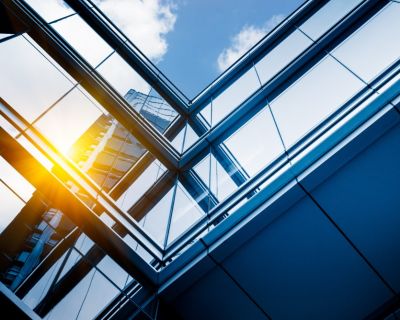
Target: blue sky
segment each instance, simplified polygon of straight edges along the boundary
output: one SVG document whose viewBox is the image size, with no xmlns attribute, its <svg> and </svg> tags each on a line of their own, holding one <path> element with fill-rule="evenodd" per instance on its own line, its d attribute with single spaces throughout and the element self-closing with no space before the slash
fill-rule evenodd
<svg viewBox="0 0 400 320">
<path fill-rule="evenodd" d="M 217 0 L 94 0 L 94 2 L 132 41 L 136 45 L 164 72 L 166 76 L 191 99 L 202 90 L 224 70 L 278 23 L 302 4 L 306 0 L 231 0 L 227 1 Z M 95 54 L 104 56 L 103 51 L 111 50 L 98 42 L 88 45 L 87 41 L 94 38 L 86 32 L 84 27 L 76 17 L 53 25 L 62 36 L 67 37 L 69 42 L 73 41 L 80 53 L 86 49 L 91 55 Z M 51 21 L 71 12 L 62 0 L 27 0 L 46 20 Z M 131 83 L 134 88 L 136 83 Z"/>
<path fill-rule="evenodd" d="M 220 74 L 221 70 L 218 66 L 218 58 L 221 53 L 234 45 L 234 39 L 241 31 L 251 29 L 256 32 L 265 32 L 272 23 L 278 21 L 292 12 L 305 1 L 301 0 L 235 0 L 225 1 L 199 0 L 195 1 L 185 0 L 176 0 L 172 12 L 177 16 L 173 29 L 165 35 L 168 48 L 158 65 L 161 70 L 190 98 L 194 97 L 197 93 L 205 87 Z"/>
</svg>

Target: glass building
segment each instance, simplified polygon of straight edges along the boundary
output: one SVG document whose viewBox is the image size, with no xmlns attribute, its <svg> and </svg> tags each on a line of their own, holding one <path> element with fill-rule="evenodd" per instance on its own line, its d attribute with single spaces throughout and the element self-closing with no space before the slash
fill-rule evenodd
<svg viewBox="0 0 400 320">
<path fill-rule="evenodd" d="M 400 1 L 383 0 L 308 0 L 193 99 L 188 99 L 125 35 L 119 26 L 91 0 L 66 0 L 59 11 L 48 11 L 36 0 L 3 0 L 0 4 L 0 293 L 2 311 L 14 319 L 399 319 L 400 313 L 400 86 Z M 50 5 L 60 0 L 47 0 Z"/>
</svg>

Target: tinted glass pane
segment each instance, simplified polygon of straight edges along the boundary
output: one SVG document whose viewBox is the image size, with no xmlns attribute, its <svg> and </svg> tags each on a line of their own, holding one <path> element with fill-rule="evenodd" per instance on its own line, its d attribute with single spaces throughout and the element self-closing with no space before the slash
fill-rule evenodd
<svg viewBox="0 0 400 320">
<path fill-rule="evenodd" d="M 238 106 L 247 98 L 258 89 L 260 88 L 260 84 L 256 73 L 254 68 L 252 68 L 249 70 L 233 83 L 219 95 L 213 99 L 212 104 L 212 125 L 214 125 L 221 120 Z"/>
<path fill-rule="evenodd" d="M 117 202 L 123 210 L 127 210 L 135 204 L 139 198 L 143 196 L 145 192 L 149 190 L 152 185 L 157 181 L 166 170 L 164 166 L 160 162 L 156 160 L 150 166 L 132 183 L 124 194 L 119 198 Z"/>
<path fill-rule="evenodd" d="M 286 147 L 289 147 L 322 121 L 361 89 L 365 84 L 332 58 L 328 56 L 325 58 L 278 97 L 271 104 L 271 109 L 274 114 Z"/>
<path fill-rule="evenodd" d="M 140 221 L 140 223 L 147 232 L 162 246 L 164 245 L 164 241 L 165 239 L 167 226 L 170 215 L 171 208 L 174 188 L 171 188 L 166 195 L 161 198 L 154 206 Z"/>
<path fill-rule="evenodd" d="M 52 24 L 52 26 L 77 52 L 93 66 L 95 66 L 103 60 L 108 55 L 113 51 L 103 39 L 88 26 L 84 20 L 77 15 L 73 16 L 56 23 Z"/>
<path fill-rule="evenodd" d="M 170 229 L 168 239 L 168 243 L 172 242 L 175 239 L 185 231 L 196 221 L 205 214 L 198 204 L 199 199 L 194 200 L 187 190 L 186 190 L 180 182 L 176 188 L 176 192 L 173 206 L 173 210 Z"/>
<path fill-rule="evenodd" d="M 1 96 L 7 102 L 29 121 L 34 120 L 43 111 L 51 105 L 56 102 L 58 98 L 68 91 L 72 86 L 72 84 L 65 75 L 65 73 L 61 73 L 60 69 L 55 67 L 55 62 L 36 46 L 29 42 L 23 36 L 12 39 L 0 44 L 0 65 L 1 73 L 0 78 Z"/>
<path fill-rule="evenodd" d="M 292 33 L 256 64 L 255 67 L 261 80 L 262 84 L 264 84 L 279 72 L 282 68 L 288 64 L 296 57 L 308 47 L 312 42 L 312 41 L 303 34 L 297 30 Z"/>
<path fill-rule="evenodd" d="M 199 162 L 193 169 L 198 175 L 202 180 L 206 186 L 208 186 L 214 196 L 220 201 L 224 199 L 235 190 L 236 190 L 237 186 L 230 176 L 233 172 L 228 173 L 223 167 L 220 162 L 216 160 L 215 156 L 213 154 L 209 154 L 209 155 Z"/>
<path fill-rule="evenodd" d="M 370 81 L 396 60 L 400 57 L 400 42 L 396 40 L 400 37 L 400 4 L 396 3 L 391 3 L 355 33 L 346 41 L 331 53 L 359 76 L 368 82 Z"/>
<path fill-rule="evenodd" d="M 65 153 L 69 150 L 74 143 L 99 119 L 102 114 L 102 111 L 96 103 L 87 96 L 86 97 L 82 88 L 75 88 L 68 94 L 41 118 L 37 121 L 35 125 L 41 132 L 45 134 L 50 141 L 60 150 Z"/>
<path fill-rule="evenodd" d="M 56 0 L 26 0 L 27 3 L 44 19 L 49 22 L 55 20 L 73 13 L 73 11 L 64 1 Z"/>
<path fill-rule="evenodd" d="M 150 86 L 117 54 L 115 52 L 109 59 L 97 69 L 100 74 L 123 96 L 128 93 L 129 89 L 134 89 L 139 92 L 143 94 L 149 94 L 150 90 Z"/>
<path fill-rule="evenodd" d="M 304 32 L 310 37 L 315 40 L 319 38 L 323 34 L 360 3 L 364 0 L 331 0 L 320 9 L 312 16 L 299 27 Z"/>
<path fill-rule="evenodd" d="M 284 151 L 280 138 L 269 109 L 264 109 L 250 120 L 242 127 L 224 142 L 238 162 L 251 177 L 278 156 Z"/>
<path fill-rule="evenodd" d="M 0 215 L 0 234 L 12 221 L 16 217 L 20 211 L 26 204 L 19 198 L 8 188 L 4 185 L 0 179 L 0 198 L 1 202 Z"/>
</svg>

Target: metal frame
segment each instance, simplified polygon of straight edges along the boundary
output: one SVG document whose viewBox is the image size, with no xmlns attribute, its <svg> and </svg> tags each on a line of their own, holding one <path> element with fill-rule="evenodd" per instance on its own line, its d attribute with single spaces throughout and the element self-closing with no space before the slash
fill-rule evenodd
<svg viewBox="0 0 400 320">
<path fill-rule="evenodd" d="M 42 164 L 29 153 L 11 136 L 2 128 L 0 128 L 0 155 L 8 162 L 38 190 L 48 199 L 50 199 L 53 205 L 61 210 L 79 227 L 94 241 L 100 245 L 108 254 L 124 268 L 131 271 L 144 286 L 151 288 L 155 288 L 157 283 L 157 276 L 155 270 L 145 263 L 139 255 L 120 238 L 120 236 L 111 229 L 88 207 L 74 194 L 73 194 L 63 182 L 52 173 L 47 170 Z"/>
<path fill-rule="evenodd" d="M 400 72 L 400 61 L 398 61 L 353 98 L 345 104 L 276 160 L 250 179 L 243 169 L 237 167 L 232 155 L 219 144 L 265 106 L 267 97 L 275 97 L 318 61 L 328 54 L 329 50 L 339 43 L 390 1 L 386 0 L 365 0 L 270 80 L 236 108 L 233 112 L 209 130 L 198 117 L 199 112 L 205 107 L 210 99 L 224 90 L 278 44 L 302 22 L 324 5 L 328 1 L 308 1 L 222 75 L 191 101 L 173 87 L 154 65 L 143 59 L 143 54 L 96 8 L 91 8 L 88 4 L 92 4 L 90 0 L 64 0 L 136 70 L 142 75 L 180 115 L 169 128 L 164 137 L 160 134 L 130 108 L 123 98 L 100 76 L 42 19 L 22 0 L 5 0 L 4 4 L 19 16 L 29 28 L 28 34 L 40 45 L 90 93 L 150 151 L 144 155 L 107 195 L 100 195 L 113 208 L 111 198 L 116 199 L 133 183 L 156 157 L 170 170 L 128 211 L 130 215 L 136 218 L 146 214 L 155 203 L 143 202 L 147 198 L 158 199 L 174 185 L 174 176 L 185 185 L 193 197 L 208 189 L 191 169 L 213 148 L 214 156 L 228 172 L 233 168 L 237 173 L 232 178 L 239 188 L 221 203 L 212 197 L 210 207 L 200 204 L 208 214 L 164 249 L 160 249 L 160 263 L 165 264 L 206 229 L 245 198 L 253 198 L 240 208 L 242 217 L 250 213 L 258 205 L 291 179 L 296 177 L 337 143 L 396 95 L 400 88 L 399 79 L 380 97 L 374 100 L 372 110 L 362 114 L 345 130 L 335 130 L 335 138 L 324 145 L 318 145 L 320 139 L 324 138 L 328 132 L 360 105 L 366 102 L 376 90 L 386 84 Z M 95 213 L 70 192 L 58 177 L 46 169 L 0 127 L 0 153 L 39 190 L 54 200 L 58 207 L 64 212 L 123 267 L 131 272 L 144 286 L 154 289 L 163 282 L 157 273 L 121 239 L 121 232 L 116 232 L 105 225 Z M 195 144 L 180 156 L 169 143 L 168 139 L 173 139 L 188 122 L 200 137 Z M 58 245 L 17 290 L 17 294 L 22 296 L 57 256 L 67 241 Z M 54 198 L 54 190 L 50 190 L 19 164 L 16 157 L 21 154 L 59 190 L 65 199 Z M 280 176 L 267 191 L 257 192 L 260 185 L 275 175 Z M 70 211 L 65 205 L 66 198 L 77 207 Z M 301 159 L 284 172 L 290 161 Z M 310 157 L 306 152 L 307 148 L 314 147 L 312 152 Z M 77 217 L 77 211 L 84 214 L 84 218 Z M 219 234 L 224 232 L 220 227 Z"/>
</svg>

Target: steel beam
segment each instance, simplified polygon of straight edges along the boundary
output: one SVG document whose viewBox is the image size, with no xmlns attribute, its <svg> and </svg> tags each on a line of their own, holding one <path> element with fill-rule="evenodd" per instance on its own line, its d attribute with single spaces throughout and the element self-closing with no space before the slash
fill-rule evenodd
<svg viewBox="0 0 400 320">
<path fill-rule="evenodd" d="M 170 144 L 167 139 L 148 123 L 142 117 L 139 113 L 132 109 L 128 102 L 113 89 L 77 52 L 23 0 L 4 0 L 3 4 L 17 15 L 29 29 L 28 34 L 63 68 L 108 111 L 112 114 L 114 118 L 129 130 L 138 140 L 144 146 L 159 159 L 165 166 L 171 170 L 176 170 L 178 166 L 179 155 Z"/>
<path fill-rule="evenodd" d="M 85 21 L 91 27 L 136 71 L 182 116 L 186 117 L 188 110 L 188 100 L 183 93 L 178 90 L 145 56 L 128 38 L 123 36 L 123 34 L 115 24 L 98 10 L 95 4 L 87 1 L 75 0 L 66 0 L 64 1 L 82 17 Z M 98 14 L 93 14 L 95 9 Z"/>
<path fill-rule="evenodd" d="M 0 155 L 22 175 L 29 182 L 50 201 L 52 206 L 58 208 L 95 242 L 107 252 L 119 265 L 130 273 L 144 286 L 151 288 L 155 288 L 157 283 L 157 273 L 113 230 L 103 221 L 84 203 L 73 193 L 67 187 L 63 182 L 47 169 L 2 128 L 0 126 Z"/>
</svg>

